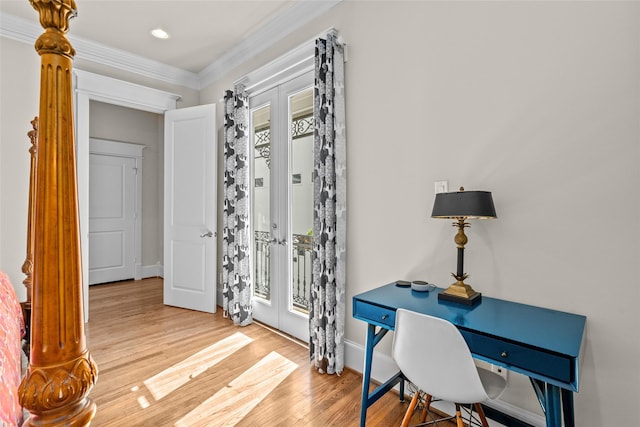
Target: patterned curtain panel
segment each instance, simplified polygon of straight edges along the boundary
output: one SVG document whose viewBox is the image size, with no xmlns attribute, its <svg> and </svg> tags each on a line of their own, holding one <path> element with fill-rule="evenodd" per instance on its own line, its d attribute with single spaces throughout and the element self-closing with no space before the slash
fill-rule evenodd
<svg viewBox="0 0 640 427">
<path fill-rule="evenodd" d="M 224 184 L 223 221 L 223 311 L 225 317 L 230 317 L 234 323 L 243 326 L 252 323 L 252 318 L 250 260 L 249 192 L 249 137 L 248 133 L 249 107 L 248 99 L 243 87 L 239 86 L 234 93 L 230 90 L 226 91 L 224 99 L 225 140 L 224 145 Z"/>
<path fill-rule="evenodd" d="M 314 212 L 313 235 L 313 278 L 311 292 L 310 320 L 310 358 L 320 373 L 340 374 L 344 367 L 345 282 L 346 236 L 346 152 L 344 86 L 344 48 L 337 41 L 337 33 L 329 33 L 326 38 L 316 40 L 315 59 L 314 120 L 315 124 L 314 141 Z"/>
</svg>

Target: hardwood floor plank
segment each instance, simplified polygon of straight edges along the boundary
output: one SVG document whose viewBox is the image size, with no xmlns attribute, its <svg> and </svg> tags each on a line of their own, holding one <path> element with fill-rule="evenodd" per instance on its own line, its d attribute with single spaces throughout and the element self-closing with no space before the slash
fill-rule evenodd
<svg viewBox="0 0 640 427">
<path fill-rule="evenodd" d="M 296 342 L 255 323 L 245 327 L 237 327 L 223 317 L 220 308 L 215 315 L 163 305 L 162 300 L 162 279 L 146 279 L 90 287 L 90 320 L 85 328 L 88 346 L 99 368 L 98 380 L 90 395 L 99 407 L 91 426 L 170 427 L 180 425 L 220 426 L 222 422 L 221 411 L 210 408 L 204 412 L 202 424 L 196 424 L 194 412 L 216 396 L 228 396 L 239 380 L 249 378 L 239 387 L 256 399 L 255 404 L 235 419 L 237 426 L 341 426 L 359 426 L 362 375 L 347 369 L 339 376 L 318 374 L 310 365 L 308 349 Z M 367 426 L 398 426 L 409 404 L 399 402 L 397 394 L 388 393 L 368 409 Z M 278 378 L 273 367 L 265 369 L 274 381 L 253 386 L 251 368 L 273 353 L 277 353 L 286 374 Z M 238 345 L 238 334 L 243 335 L 248 342 Z M 224 350 L 226 343 L 234 347 Z M 236 405 L 234 410 L 242 411 L 241 407 Z"/>
</svg>

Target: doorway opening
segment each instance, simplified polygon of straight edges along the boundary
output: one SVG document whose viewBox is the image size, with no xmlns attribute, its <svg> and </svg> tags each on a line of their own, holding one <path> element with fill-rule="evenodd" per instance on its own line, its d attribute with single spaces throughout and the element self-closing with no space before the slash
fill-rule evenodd
<svg viewBox="0 0 640 427">
<path fill-rule="evenodd" d="M 89 214 L 90 136 L 91 114 L 101 103 L 125 107 L 136 110 L 158 114 L 163 114 L 168 110 L 175 109 L 177 101 L 181 96 L 116 79 L 80 70 L 74 68 L 74 101 L 76 132 L 76 154 L 78 185 L 78 198 L 80 219 L 82 256 L 83 260 L 89 260 L 89 245 L 88 241 L 89 219 Z M 86 323 L 89 319 L 89 262 L 83 262 L 83 297 L 84 319 Z M 119 139 L 111 136 L 110 139 Z M 145 155 L 149 155 L 148 149 Z"/>
</svg>

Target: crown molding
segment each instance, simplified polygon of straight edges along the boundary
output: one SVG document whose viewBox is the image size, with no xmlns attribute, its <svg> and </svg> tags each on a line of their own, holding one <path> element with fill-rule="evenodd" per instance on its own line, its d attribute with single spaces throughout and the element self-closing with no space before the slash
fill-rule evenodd
<svg viewBox="0 0 640 427">
<path fill-rule="evenodd" d="M 104 65 L 150 78 L 194 89 L 201 89 L 197 74 L 182 69 L 149 59 L 118 49 L 113 48 L 84 38 L 69 35 L 69 39 L 76 51 L 76 58 Z M 30 21 L 4 13 L 0 13 L 0 36 L 33 45 L 43 31 L 41 27 Z"/>
<path fill-rule="evenodd" d="M 122 50 L 116 49 L 94 42 L 85 39 L 81 41 L 77 38 L 69 37 L 71 42 L 76 48 L 76 52 L 84 52 L 76 57 L 136 74 L 181 86 L 199 90 L 200 86 L 198 75 L 192 72 L 157 61 L 145 58 Z"/>
<path fill-rule="evenodd" d="M 326 1 L 296 1 L 293 6 L 287 9 L 259 28 L 239 44 L 221 56 L 198 74 L 202 88 L 211 84 L 250 58 L 265 50 L 272 45 L 319 16 L 325 13 L 343 0 L 328 0 Z"/>
<path fill-rule="evenodd" d="M 165 82 L 198 90 L 213 83 L 250 58 L 258 54 L 293 32 L 324 13 L 343 0 L 314 1 L 304 0 L 296 2 L 259 28 L 240 43 L 228 51 L 200 72 L 195 73 L 137 55 L 83 38 L 69 35 L 69 39 L 76 50 L 76 58 L 107 66 Z M 43 31 L 40 26 L 30 21 L 8 14 L 0 12 L 0 36 L 33 45 Z"/>
</svg>

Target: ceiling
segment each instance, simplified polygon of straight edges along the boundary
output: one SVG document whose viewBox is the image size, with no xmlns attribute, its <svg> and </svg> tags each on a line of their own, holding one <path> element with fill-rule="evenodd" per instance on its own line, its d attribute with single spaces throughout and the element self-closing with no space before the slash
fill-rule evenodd
<svg viewBox="0 0 640 427">
<path fill-rule="evenodd" d="M 70 23 L 69 38 L 80 55 L 80 51 L 73 38 L 89 43 L 85 46 L 108 49 L 110 54 L 132 54 L 141 59 L 153 61 L 191 73 L 199 74 L 225 57 L 246 57 L 247 53 L 259 51 L 281 38 L 340 1 L 336 0 L 168 0 L 161 1 L 153 0 L 124 1 L 120 0 L 75 0 L 78 14 Z M 39 27 L 37 12 L 32 8 L 28 0 L 0 0 L 0 9 L 3 19 L 3 27 L 7 26 L 7 18 L 17 18 L 17 23 L 33 23 Z M 150 31 L 159 26 L 172 36 L 167 40 L 160 40 L 151 36 Z"/>
</svg>

